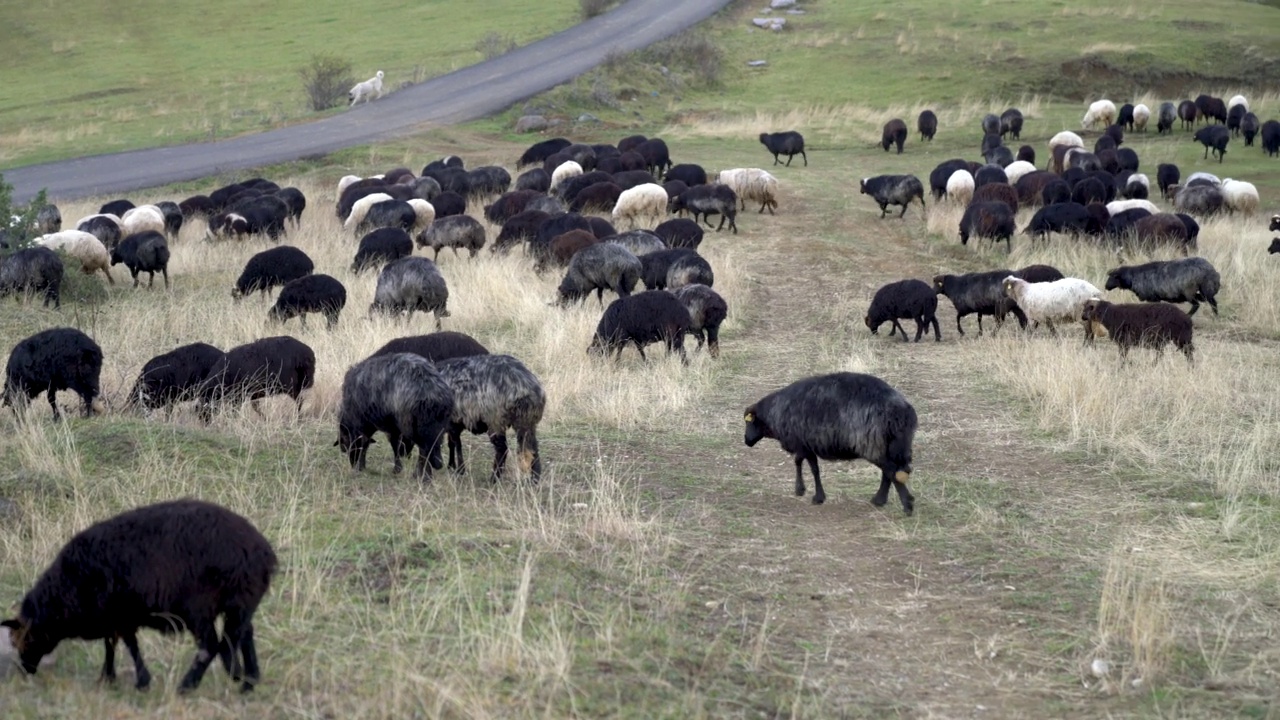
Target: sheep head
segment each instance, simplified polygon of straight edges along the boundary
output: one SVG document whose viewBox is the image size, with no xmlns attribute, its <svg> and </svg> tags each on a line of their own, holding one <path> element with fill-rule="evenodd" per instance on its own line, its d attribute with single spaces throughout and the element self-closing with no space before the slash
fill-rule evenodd
<svg viewBox="0 0 1280 720">
<path fill-rule="evenodd" d="M 744 433 L 744 442 L 748 447 L 752 447 L 762 439 L 770 436 L 770 431 L 767 424 L 759 417 L 755 406 L 750 406 L 744 413 L 745 432 Z"/>
</svg>

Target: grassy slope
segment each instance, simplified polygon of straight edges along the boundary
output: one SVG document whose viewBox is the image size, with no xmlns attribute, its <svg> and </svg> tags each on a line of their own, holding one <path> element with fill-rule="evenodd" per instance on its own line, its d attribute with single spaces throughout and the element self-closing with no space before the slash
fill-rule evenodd
<svg viewBox="0 0 1280 720">
<path fill-rule="evenodd" d="M 0 91 L 0 165 L 14 166 L 86 154 L 218 138 L 311 118 L 296 71 L 315 53 L 326 52 L 351 61 L 356 79 L 365 79 L 381 68 L 386 73 L 385 90 L 392 91 L 405 82 L 418 82 L 482 59 L 474 44 L 488 33 L 497 33 L 524 44 L 575 23 L 578 3 L 567 0 L 539 3 L 528 0 L 492 0 L 480 13 L 466 4 L 439 0 L 424 2 L 248 2 L 244 0 L 199 5 L 138 0 L 103 5 L 53 0 L 9 5 L 0 24 L 0 45 L 7 49 L 6 81 Z"/>
</svg>

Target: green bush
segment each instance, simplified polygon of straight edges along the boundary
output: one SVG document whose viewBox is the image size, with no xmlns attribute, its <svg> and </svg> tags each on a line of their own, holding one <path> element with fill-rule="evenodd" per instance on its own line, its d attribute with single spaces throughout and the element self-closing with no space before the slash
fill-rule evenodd
<svg viewBox="0 0 1280 720">
<path fill-rule="evenodd" d="M 309 63 L 298 71 L 311 109 L 318 112 L 340 105 L 346 98 L 350 88 L 355 84 L 352 63 L 334 55 L 321 53 L 312 56 Z"/>
</svg>

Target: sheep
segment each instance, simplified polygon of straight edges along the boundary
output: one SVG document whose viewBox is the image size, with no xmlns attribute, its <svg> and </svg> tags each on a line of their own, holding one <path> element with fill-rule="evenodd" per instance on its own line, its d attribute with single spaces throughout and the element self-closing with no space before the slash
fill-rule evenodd
<svg viewBox="0 0 1280 720">
<path fill-rule="evenodd" d="M 496 482 L 502 475 L 508 451 L 506 432 L 509 427 L 515 431 L 520 468 L 536 483 L 540 479 L 542 469 L 536 430 L 545 410 L 546 394 L 536 375 L 517 359 L 509 355 L 495 354 L 480 354 L 441 361 L 435 365 L 453 393 L 454 403 L 448 435 L 449 467 L 465 474 L 461 434 L 464 429 L 475 434 L 487 434 L 494 449 L 494 460 L 490 478 Z"/>
<path fill-rule="evenodd" d="M 1263 151 L 1270 157 L 1280 154 L 1280 121 L 1274 120 L 1269 120 L 1261 125 L 1260 131 Z"/>
<path fill-rule="evenodd" d="M 643 157 L 645 164 L 645 168 L 656 177 L 661 177 L 664 171 L 672 166 L 669 156 L 669 149 L 664 141 L 659 138 L 651 138 L 635 148 L 635 152 Z"/>
<path fill-rule="evenodd" d="M 1136 226 L 1138 222 L 1151 216 L 1151 212 L 1144 208 L 1131 208 L 1110 216 L 1105 227 L 1104 236 L 1117 239 L 1124 235 L 1136 235 Z M 1178 221 L 1179 230 L 1182 224 Z"/>
<path fill-rule="evenodd" d="M 451 247 L 457 257 L 459 248 L 468 249 L 471 258 L 475 258 L 486 242 L 484 227 L 480 222 L 466 215 L 456 215 L 436 219 L 427 230 L 419 234 L 415 240 L 419 247 L 431 247 L 434 251 L 434 260 L 438 261 L 440 249 Z"/>
<path fill-rule="evenodd" d="M 1268 254 L 1280 254 L 1280 237 L 1273 239 L 1268 249 Z"/>
<path fill-rule="evenodd" d="M 680 181 L 685 183 L 689 187 L 706 184 L 708 181 L 708 176 L 705 169 L 699 165 L 693 164 L 679 164 L 671 167 L 664 175 L 664 180 L 669 181 Z"/>
<path fill-rule="evenodd" d="M 419 225 L 417 209 L 406 201 L 394 199 L 377 202 L 368 208 L 368 212 L 354 230 L 357 235 L 374 229 L 392 227 L 412 231 Z M 433 219 L 422 225 L 427 227 L 434 218 L 434 208 L 431 208 L 430 216 Z M 419 200 L 418 201 L 430 208 L 430 203 Z"/>
<path fill-rule="evenodd" d="M 1045 206 L 1037 211 L 1023 231 L 1025 235 L 1042 239 L 1050 232 L 1069 233 L 1076 237 L 1088 233 L 1090 225 L 1090 217 L 1085 207 L 1077 202 L 1064 202 Z"/>
<path fill-rule="evenodd" d="M 1231 108 L 1228 112 L 1226 126 L 1233 136 L 1239 136 L 1241 123 L 1247 111 L 1245 107 L 1237 105 Z"/>
<path fill-rule="evenodd" d="M 275 287 L 282 286 L 291 281 L 311 274 L 314 269 L 314 263 L 302 250 L 289 246 L 280 246 L 257 253 L 248 260 L 231 293 L 233 298 L 237 300 L 256 291 L 261 292 L 264 297 L 269 297 Z"/>
<path fill-rule="evenodd" d="M 995 165 L 986 165 L 978 169 L 974 176 L 975 190 L 985 185 L 995 183 L 1007 185 L 1010 183 L 1007 175 L 1002 167 Z"/>
<path fill-rule="evenodd" d="M 109 269 L 111 263 L 110 254 L 102 242 L 94 235 L 79 230 L 67 230 L 41 236 L 33 241 L 35 245 L 62 252 L 80 262 L 82 271 L 89 276 L 101 269 L 111 285 L 114 281 Z"/>
<path fill-rule="evenodd" d="M 710 287 L 714 285 L 714 274 L 710 265 L 702 256 L 693 253 L 676 257 L 671 263 L 665 281 L 665 289 L 674 290 L 689 284 L 701 284 Z"/>
<path fill-rule="evenodd" d="M 1014 300 L 1029 320 L 1036 324 L 1043 323 L 1049 328 L 1051 334 L 1056 336 L 1055 321 L 1079 321 L 1084 303 L 1091 299 L 1100 299 L 1103 293 L 1085 280 L 1070 277 L 1048 283 L 1030 283 L 1010 274 L 1003 282 L 1005 295 Z"/>
<path fill-rule="evenodd" d="M 763 437 L 778 440 L 783 451 L 793 456 L 796 469 L 795 494 L 802 498 L 806 492 L 802 466 L 807 460 L 814 482 L 813 504 L 825 503 L 825 493 L 820 478 L 818 460 L 864 459 L 881 470 L 881 484 L 870 502 L 879 508 L 886 504 L 890 487 L 895 487 L 906 516 L 914 512 L 914 498 L 906 486 L 912 471 L 912 443 L 918 423 L 915 410 L 902 394 L 877 377 L 856 373 L 842 372 L 802 379 L 768 395 L 744 410 L 744 444 L 753 448 Z"/>
<path fill-rule="evenodd" d="M 1072 198 L 1071 188 L 1069 184 L 1064 181 L 1055 179 L 1049 182 L 1042 187 L 1039 200 L 1046 206 L 1057 204 L 1074 202 Z"/>
<path fill-rule="evenodd" d="M 488 354 L 490 351 L 469 335 L 457 332 L 443 331 L 424 335 L 404 337 L 390 341 L 373 353 L 370 357 L 374 357 L 403 352 L 415 354 L 436 363 L 452 358 Z"/>
<path fill-rule="evenodd" d="M 1189 100 L 1184 100 L 1179 103 L 1177 111 L 1179 120 L 1182 122 L 1182 128 L 1185 130 L 1194 127 L 1199 111 L 1195 103 Z"/>
<path fill-rule="evenodd" d="M 1162 197 L 1166 199 L 1170 197 L 1169 188 L 1176 185 L 1180 182 L 1180 171 L 1177 165 L 1168 163 L 1162 163 L 1157 166 L 1157 181 Z"/>
<path fill-rule="evenodd" d="M 623 189 L 613 182 L 599 182 L 591 185 L 576 194 L 570 205 L 570 210 L 576 212 L 612 212 Z M 662 196 L 665 202 L 666 195 L 663 191 Z"/>
<path fill-rule="evenodd" d="M 1225 205 L 1225 197 L 1220 187 L 1213 185 L 1190 185 L 1178 188 L 1176 192 L 1172 190 L 1176 185 L 1171 187 L 1174 208 L 1180 212 L 1203 217 L 1209 217 L 1223 210 Z"/>
<path fill-rule="evenodd" d="M 1249 109 L 1249 104 L 1247 99 L 1242 95 L 1237 94 L 1233 96 L 1227 101 L 1226 106 L 1228 111 L 1237 106 L 1242 106 L 1247 112 Z"/>
<path fill-rule="evenodd" d="M 434 313 L 437 331 L 440 327 L 442 318 L 450 316 L 447 306 L 449 293 L 446 281 L 432 261 L 422 257 L 408 256 L 387 263 L 379 275 L 374 300 L 369 309 L 370 316 L 375 312 L 396 316 L 406 312 L 406 319 L 411 319 L 414 310 Z"/>
<path fill-rule="evenodd" d="M 367 214 L 373 206 L 381 202 L 393 200 L 392 196 L 384 192 L 377 192 L 363 196 L 354 202 L 343 224 L 345 230 L 357 232 L 361 230 Z"/>
<path fill-rule="evenodd" d="M 882 136 L 881 145 L 886 153 L 892 145 L 896 145 L 897 150 L 897 154 L 902 154 L 904 144 L 907 138 L 908 130 L 906 123 L 902 119 L 894 118 L 885 123 L 882 129 Z"/>
<path fill-rule="evenodd" d="M 1112 201 L 1106 204 L 1106 208 L 1111 217 L 1127 210 L 1138 208 L 1143 209 L 1152 214 L 1160 213 L 1159 208 L 1153 203 L 1148 200 L 1138 199 Z"/>
<path fill-rule="evenodd" d="M 878 289 L 864 318 L 864 322 L 873 334 L 878 334 L 878 328 L 886 321 L 891 322 L 890 338 L 897 332 L 901 332 L 903 341 L 907 341 L 907 334 L 898 319 L 913 319 L 917 325 L 915 342 L 919 341 L 931 323 L 935 333 L 935 341 L 941 341 L 939 324 L 936 317 L 937 295 L 932 287 L 920 280 L 910 279 L 887 284 Z"/>
<path fill-rule="evenodd" d="M 1087 205 L 1094 202 L 1105 203 L 1109 200 L 1108 188 L 1114 189 L 1113 185 L 1109 185 L 1096 178 L 1090 177 L 1076 183 L 1072 190 L 1071 200 L 1082 205 Z"/>
<path fill-rule="evenodd" d="M 918 131 L 921 135 L 921 141 L 932 141 L 937 131 L 938 123 L 938 119 L 936 115 L 932 110 L 926 109 L 921 112 L 918 117 L 917 126 Z"/>
<path fill-rule="evenodd" d="M 1089 107 L 1081 122 L 1082 128 L 1089 129 L 1095 127 L 1100 123 L 1105 127 L 1112 125 L 1115 121 L 1117 116 L 1117 109 L 1113 102 L 1104 99 L 1093 102 Z"/>
<path fill-rule="evenodd" d="M 1091 340 L 1097 333 L 1096 326 L 1101 325 L 1119 348 L 1122 361 L 1126 361 L 1129 350 L 1134 347 L 1146 347 L 1154 349 L 1157 354 L 1157 361 L 1162 354 L 1164 346 L 1171 343 L 1186 356 L 1189 364 L 1194 364 L 1193 323 L 1189 315 L 1173 305 L 1165 303 L 1148 304 L 1115 304 L 1100 299 L 1087 302 L 1082 311 L 1083 319 L 1090 329 L 1087 337 Z"/>
<path fill-rule="evenodd" d="M 1052 136 L 1048 144 L 1051 155 L 1054 148 L 1061 147 L 1070 147 L 1085 148 L 1084 143 L 1082 138 L 1076 133 L 1069 131 L 1062 131 Z"/>
<path fill-rule="evenodd" d="M 524 152 L 517 163 L 517 169 L 541 163 L 554 154 L 571 145 L 571 141 L 561 137 L 557 137 L 535 143 Z"/>
<path fill-rule="evenodd" d="M 720 326 L 727 317 L 728 307 L 724 299 L 708 286 L 694 282 L 671 291 L 684 306 L 692 319 L 687 332 L 697 338 L 697 349 L 701 349 L 704 343 L 704 335 L 710 357 L 716 359 L 719 355 L 718 335 Z"/>
<path fill-rule="evenodd" d="M 1144 132 L 1151 116 L 1151 111 L 1149 107 L 1144 104 L 1140 103 L 1133 107 L 1131 122 L 1127 127 L 1131 130 L 1136 130 L 1140 132 Z"/>
<path fill-rule="evenodd" d="M 467 172 L 467 194 L 481 198 L 505 193 L 510 187 L 512 180 L 510 173 L 500 166 L 482 166 Z"/>
<path fill-rule="evenodd" d="M 688 248 L 696 250 L 703 240 L 704 232 L 700 225 L 696 222 L 685 218 L 675 218 L 664 222 L 655 227 L 653 233 L 668 246 L 674 248 L 679 247 Z M 643 254 L 632 247 L 632 251 L 638 255 Z"/>
<path fill-rule="evenodd" d="M 551 187 L 551 177 L 546 171 L 541 168 L 534 168 L 519 175 L 516 180 L 515 188 L 517 191 L 524 190 L 530 190 L 541 193 L 546 193 L 550 191 Z"/>
<path fill-rule="evenodd" d="M 516 190 L 504 194 L 491 204 L 484 206 L 483 211 L 484 216 L 489 222 L 500 225 L 512 217 L 526 210 L 529 202 L 533 199 L 542 195 L 542 192 L 530 190 Z"/>
<path fill-rule="evenodd" d="M 301 392 L 314 386 L 316 366 L 315 353 L 309 346 L 290 336 L 275 336 L 261 339 L 231 348 L 214 365 L 200 389 L 200 398 L 197 408 L 200 418 L 207 423 L 211 421 L 214 406 L 230 402 L 238 404 L 248 400 L 255 413 L 263 417 L 257 401 L 270 395 L 286 394 L 295 401 L 297 414 L 300 418 L 302 407 Z"/>
<path fill-rule="evenodd" d="M 1178 116 L 1175 105 L 1171 102 L 1162 102 L 1158 108 L 1157 127 L 1158 134 L 1163 134 L 1167 132 L 1171 132 L 1173 125 Z"/>
<path fill-rule="evenodd" d="M 342 283 L 329 275 L 321 274 L 311 274 L 290 281 L 284 285 L 274 305 L 268 312 L 268 320 L 283 323 L 294 317 L 301 317 L 302 327 L 306 328 L 306 315 L 310 313 L 320 313 L 326 317 L 327 328 L 331 330 L 337 325 L 341 311 L 346 304 L 347 292 Z"/>
<path fill-rule="evenodd" d="M 1003 169 L 1009 184 L 1016 186 L 1017 181 L 1026 175 L 1037 171 L 1033 162 L 1021 161 L 1015 161 Z"/>
<path fill-rule="evenodd" d="M 372 78 L 358 83 L 352 87 L 348 94 L 349 102 L 350 100 L 349 109 L 362 100 L 366 104 L 372 99 L 380 99 L 383 95 L 383 84 L 384 72 L 379 69 Z"/>
<path fill-rule="evenodd" d="M 549 214 L 538 210 L 525 210 L 504 222 L 498 236 L 490 247 L 491 251 L 496 253 L 509 251 L 512 247 L 529 241 L 536 236 L 539 226 L 551 218 Z"/>
<path fill-rule="evenodd" d="M 0 298 L 14 293 L 19 302 L 25 294 L 43 293 L 43 306 L 47 308 L 51 301 L 56 309 L 60 307 L 60 290 L 64 275 L 64 264 L 57 254 L 48 248 L 37 246 L 17 251 L 6 257 L 0 258 Z"/>
<path fill-rule="evenodd" d="M 1261 126 L 1261 122 L 1257 115 L 1251 112 L 1247 112 L 1243 117 L 1240 124 L 1240 132 L 1244 139 L 1244 147 L 1253 147 L 1255 138 L 1258 134 Z"/>
<path fill-rule="evenodd" d="M 1123 266 L 1109 270 L 1105 286 L 1106 290 L 1130 290 L 1143 302 L 1191 303 L 1191 309 L 1187 315 L 1193 315 L 1198 311 L 1201 301 L 1208 302 L 1214 314 L 1218 315 L 1216 296 L 1220 288 L 1220 274 L 1206 259 L 1193 257 L 1183 259 L 1153 262 L 1135 266 Z"/>
<path fill-rule="evenodd" d="M 983 315 L 992 315 L 999 329 L 1005 313 L 1012 312 L 1024 329 L 1027 323 L 1026 317 L 1016 305 L 1009 307 L 1003 288 L 1002 281 L 1012 273 L 1008 270 L 997 270 L 988 272 L 959 275 L 938 275 L 933 278 L 933 286 L 936 294 L 947 296 L 952 302 L 957 314 L 956 318 L 957 332 L 963 336 L 962 318 L 970 314 L 978 314 L 979 337 L 983 331 L 981 319 Z"/>
<path fill-rule="evenodd" d="M 1275 231 L 1280 230 L 1280 213 L 1272 216 L 1270 220 L 1269 231 Z"/>
<path fill-rule="evenodd" d="M 1126 199 L 1135 200 L 1147 200 L 1149 197 L 1149 179 L 1145 174 L 1139 173 L 1132 173 L 1125 182 L 1123 187 L 1122 194 Z"/>
<path fill-rule="evenodd" d="M 999 116 L 988 112 L 981 120 L 981 125 L 984 135 L 989 136 L 993 135 L 998 137 L 1000 134 L 1000 129 L 1001 125 Z"/>
<path fill-rule="evenodd" d="M 778 183 L 776 178 L 766 171 L 756 168 L 738 168 L 721 171 L 718 176 L 718 182 L 731 188 L 739 198 L 741 209 L 745 209 L 748 200 L 761 202 L 761 206 L 758 212 L 762 213 L 767 208 L 771 214 L 775 214 Z"/>
<path fill-rule="evenodd" d="M 572 161 L 568 161 L 555 168 L 551 176 L 549 191 L 554 192 L 565 182 L 570 178 L 581 176 L 584 172 L 582 167 L 576 162 Z"/>
<path fill-rule="evenodd" d="M 132 208 L 120 216 L 121 222 L 121 231 L 123 236 L 151 231 L 163 234 L 166 230 L 164 215 L 160 209 L 153 205 L 144 205 Z"/>
<path fill-rule="evenodd" d="M 684 304 L 672 293 L 656 290 L 647 290 L 638 294 L 621 297 L 610 304 L 603 312 L 587 353 L 606 357 L 613 352 L 620 361 L 622 352 L 628 343 L 634 344 L 642 359 L 648 360 L 643 350 L 645 345 L 661 341 L 665 343 L 668 355 L 676 352 L 686 365 L 688 361 L 683 345 L 684 336 L 692 325 L 692 319 Z"/>
<path fill-rule="evenodd" d="M 135 207 L 134 203 L 126 199 L 118 199 L 106 203 L 101 206 L 98 211 L 99 214 L 108 214 L 120 217 Z"/>
<path fill-rule="evenodd" d="M 1194 238 L 1189 237 L 1189 228 L 1182 217 L 1169 213 L 1156 213 L 1140 219 L 1133 226 L 1134 242 L 1140 248 L 1149 251 L 1163 245 L 1171 245 L 1180 250 L 1184 256 L 1196 248 L 1196 242 Z"/>
<path fill-rule="evenodd" d="M 244 693 L 252 690 L 261 678 L 254 642 L 253 616 L 279 564 L 270 543 L 247 519 L 220 506 L 190 498 L 140 507 L 98 522 L 73 536 L 23 599 L 17 617 L 0 622 L 8 630 L 25 672 L 35 675 L 41 660 L 66 638 L 103 639 L 105 651 L 101 679 L 114 682 L 116 641 L 123 639 L 134 663 L 136 689 L 147 689 L 152 677 L 142 658 L 136 632 L 145 626 L 167 634 L 185 628 L 195 636 L 199 651 L 179 685 L 180 693 L 196 689 L 212 660 L 217 656 Z M 214 622 L 223 616 L 221 637 Z"/>
<path fill-rule="evenodd" d="M 550 263 L 558 267 L 567 267 L 573 255 L 585 248 L 600 242 L 593 233 L 583 230 L 572 230 L 553 239 L 551 245 L 549 255 L 538 259 L 535 265 L 535 271 L 541 273 Z"/>
<path fill-rule="evenodd" d="M 1199 224 L 1190 216 L 1184 213 L 1175 213 L 1176 217 L 1183 223 L 1186 230 L 1186 242 L 1189 247 L 1195 247 L 1200 229 Z"/>
<path fill-rule="evenodd" d="M 46 392 L 54 418 L 60 420 L 62 416 L 56 402 L 56 393 L 60 390 L 71 390 L 81 397 L 85 418 L 101 410 L 99 381 L 104 355 L 99 345 L 80 330 L 63 327 L 44 330 L 26 338 L 16 344 L 10 354 L 6 366 L 2 405 L 13 409 L 21 419 L 28 403 L 42 392 Z"/>
<path fill-rule="evenodd" d="M 1196 98 L 1195 103 L 1200 114 L 1204 118 L 1206 122 L 1211 118 L 1217 122 L 1225 125 L 1227 118 L 1227 105 L 1219 98 L 1203 94 Z"/>
<path fill-rule="evenodd" d="M 161 211 L 164 219 L 166 237 L 176 241 L 180 236 L 180 232 L 184 222 L 184 217 L 181 210 L 176 203 L 169 201 L 158 201 L 154 206 Z"/>
<path fill-rule="evenodd" d="M 647 141 L 649 139 L 642 135 L 632 135 L 624 138 L 619 141 L 616 146 L 620 153 L 624 154 Z"/>
<path fill-rule="evenodd" d="M 554 191 L 555 195 L 559 197 L 565 203 L 573 203 L 578 194 L 595 184 L 605 182 L 613 183 L 613 175 L 600 171 L 591 171 L 568 179 L 559 185 Z"/>
<path fill-rule="evenodd" d="M 1019 140 L 1024 121 L 1024 117 L 1020 110 L 1013 108 L 1009 108 L 1002 113 L 999 118 L 999 133 L 1002 137 L 1007 134 L 1011 134 L 1015 140 Z"/>
<path fill-rule="evenodd" d="M 959 158 L 956 158 L 942 162 L 931 171 L 929 180 L 931 193 L 935 200 L 941 200 L 946 194 L 948 181 L 954 173 L 961 170 L 971 173 L 968 162 Z"/>
<path fill-rule="evenodd" d="M 974 177 L 968 171 L 963 169 L 954 171 L 946 183 L 946 198 L 950 201 L 962 205 L 966 205 L 971 201 L 975 187 Z"/>
<path fill-rule="evenodd" d="M 900 218 L 905 218 L 905 213 L 912 199 L 919 198 L 923 210 L 925 209 L 924 190 L 920 181 L 915 175 L 882 175 L 861 179 L 860 186 L 860 193 L 872 196 L 882 210 L 882 218 L 886 217 L 888 204 L 903 206 Z"/>
<path fill-rule="evenodd" d="M 1209 185 L 1220 188 L 1222 184 L 1222 180 L 1215 175 L 1203 171 L 1199 171 L 1191 174 L 1188 179 L 1187 184 L 1188 187 L 1199 185 Z"/>
<path fill-rule="evenodd" d="M 594 289 L 597 293 L 598 299 L 603 307 L 602 295 L 605 289 L 614 290 L 621 298 L 630 295 L 639 279 L 642 271 L 641 260 L 620 244 L 605 242 L 581 250 L 572 257 L 565 275 L 558 288 L 558 303 L 562 306 L 582 300 Z"/>
<path fill-rule="evenodd" d="M 1229 131 L 1225 126 L 1211 125 L 1196 131 L 1193 137 L 1194 141 L 1200 142 L 1205 148 L 1204 159 L 1208 159 L 1210 150 L 1216 155 L 1221 163 L 1225 156 L 1226 148 L 1231 136 Z"/>
<path fill-rule="evenodd" d="M 1234 213 L 1238 212 L 1247 216 L 1251 216 L 1257 212 L 1260 200 L 1257 189 L 1252 183 L 1225 178 L 1222 183 L 1221 189 L 1224 197 L 1224 205 L 1228 211 Z"/>
<path fill-rule="evenodd" d="M 1007 252 L 1011 252 L 1011 238 L 1016 229 L 1013 211 L 1004 202 L 992 202 L 976 201 L 968 205 L 959 224 L 959 235 L 962 245 L 966 245 L 971 236 L 988 238 L 997 243 L 1002 240 L 1006 242 Z"/>
<path fill-rule="evenodd" d="M 718 214 L 721 218 L 716 230 L 722 230 L 727 220 L 732 231 L 737 234 L 736 218 L 738 202 L 736 193 L 728 186 L 718 184 L 695 186 L 670 201 L 670 210 L 675 211 L 688 210 L 696 222 L 700 218 L 711 228 L 709 217 Z"/>
<path fill-rule="evenodd" d="M 108 250 L 113 249 L 119 242 L 121 238 L 121 226 L 119 218 L 113 215 L 99 215 L 86 216 L 77 222 L 76 229 L 93 235 L 99 239 Z"/>
<path fill-rule="evenodd" d="M 688 240 L 689 236 L 685 235 L 670 235 L 672 243 L 670 245 L 657 234 L 658 230 L 663 229 L 661 225 L 653 231 L 643 230 L 632 230 L 603 238 L 603 242 L 620 245 L 629 251 L 638 258 L 648 254 L 665 250 L 669 247 L 682 247 L 695 250 L 701 239 L 702 230 L 699 226 L 696 241 Z M 686 219 L 679 219 L 684 222 L 693 223 Z"/>
<path fill-rule="evenodd" d="M 788 159 L 785 165 L 789 167 L 794 155 L 801 154 L 807 168 L 807 156 L 804 149 L 804 139 L 800 133 L 793 131 L 788 131 L 777 133 L 760 133 L 759 140 L 775 158 L 775 165 L 779 164 L 779 155 L 787 155 Z"/>
<path fill-rule="evenodd" d="M 612 175 L 613 182 L 624 190 L 630 189 L 637 186 L 647 184 L 660 184 L 666 189 L 666 184 L 679 184 L 686 188 L 690 186 L 681 180 L 673 179 L 668 179 L 661 183 L 649 172 L 643 168 L 638 170 L 620 171 Z M 668 171 L 668 176 L 672 173 Z"/>
<path fill-rule="evenodd" d="M 529 241 L 528 252 L 536 261 L 546 262 L 549 258 L 551 244 L 554 238 L 572 230 L 583 230 L 591 232 L 590 222 L 579 213 L 564 213 L 550 217 L 539 225 L 533 238 Z"/>
<path fill-rule="evenodd" d="M 143 367 L 127 399 L 127 406 L 149 411 L 162 408 L 169 414 L 174 404 L 198 398 L 201 389 L 213 368 L 224 355 L 223 351 L 207 343 L 197 342 L 178 347 L 171 351 L 151 358 Z"/>
<path fill-rule="evenodd" d="M 154 274 L 161 271 L 166 291 L 170 286 L 167 270 L 170 253 L 165 237 L 159 231 L 145 231 L 140 233 L 126 236 L 111 253 L 111 265 L 124 263 L 129 270 L 134 281 L 133 287 L 139 287 L 139 272 L 147 272 L 149 276 L 148 289 L 154 286 Z"/>
<path fill-rule="evenodd" d="M 991 150 L 1003 146 L 1003 142 L 1001 136 L 996 132 L 990 132 L 983 137 L 980 149 L 980 154 L 987 156 Z M 990 117 L 996 117 L 993 115 Z"/>
<path fill-rule="evenodd" d="M 613 222 L 618 223 L 625 219 L 631 228 L 641 225 L 641 218 L 656 223 L 666 216 L 669 198 L 662 186 L 652 183 L 646 183 L 621 191 L 611 213 Z"/>
<path fill-rule="evenodd" d="M 1013 163 L 1015 160 L 1012 150 L 1005 146 L 998 146 L 983 154 L 985 162 L 990 165 L 996 166 L 1003 168 Z"/>
</svg>

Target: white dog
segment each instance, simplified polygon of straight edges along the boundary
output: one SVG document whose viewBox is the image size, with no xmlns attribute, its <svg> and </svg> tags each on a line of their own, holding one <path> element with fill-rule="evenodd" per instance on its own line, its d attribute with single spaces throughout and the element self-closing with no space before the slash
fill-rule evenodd
<svg viewBox="0 0 1280 720">
<path fill-rule="evenodd" d="M 356 84 L 349 93 L 350 106 L 353 106 L 362 99 L 367 103 L 371 99 L 379 99 L 383 96 L 382 83 L 384 75 L 383 71 L 379 70 L 373 78 Z"/>
</svg>

